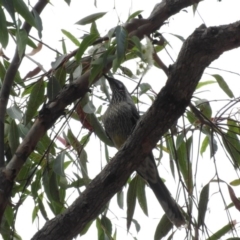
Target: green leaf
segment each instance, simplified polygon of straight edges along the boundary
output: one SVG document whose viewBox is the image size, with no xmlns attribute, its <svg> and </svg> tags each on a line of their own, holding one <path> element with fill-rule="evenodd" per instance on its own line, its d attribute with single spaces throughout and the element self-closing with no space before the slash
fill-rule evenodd
<svg viewBox="0 0 240 240">
<path fill-rule="evenodd" d="M 16 25 L 15 12 L 14 7 L 13 0 L 2 0 L 2 2 L 1 0 L 2 4 L 6 10 L 7 10 L 13 21 L 16 27 L 17 23 Z"/>
<path fill-rule="evenodd" d="M 98 36 L 95 34 L 92 34 L 88 35 L 83 39 L 77 52 L 75 56 L 77 62 L 79 62 L 81 59 L 86 49 L 96 40 Z"/>
<path fill-rule="evenodd" d="M 13 3 L 16 10 L 25 20 L 25 21 L 29 23 L 30 25 L 35 27 L 36 26 L 35 24 L 35 20 L 32 14 L 29 10 L 27 6 L 23 0 L 13 0 Z"/>
<path fill-rule="evenodd" d="M 111 221 L 107 217 L 103 215 L 101 219 L 101 224 L 105 232 L 108 236 L 111 236 L 112 232 L 112 225 Z"/>
<path fill-rule="evenodd" d="M 210 119 L 212 115 L 212 111 L 209 101 L 206 99 L 200 99 L 196 101 L 195 102 L 196 107 L 200 109 L 201 113 L 208 119 Z"/>
<path fill-rule="evenodd" d="M 12 119 L 10 125 L 9 130 L 9 134 L 8 138 L 10 147 L 11 148 L 11 152 L 13 155 L 16 151 L 16 150 L 19 145 L 19 134 L 17 125 L 15 121 L 13 120 Z"/>
<path fill-rule="evenodd" d="M 171 35 L 177 38 L 181 41 L 184 42 L 185 41 L 184 37 L 181 36 L 176 34 L 168 33 Z"/>
<path fill-rule="evenodd" d="M 25 125 L 27 125 L 36 114 L 37 112 L 38 107 L 43 103 L 44 93 L 44 89 L 45 89 L 43 80 L 42 79 L 35 84 L 34 85 L 30 94 L 29 101 L 28 101 L 26 113 L 25 118 Z"/>
<path fill-rule="evenodd" d="M 39 211 L 39 207 L 37 206 L 36 205 L 33 209 L 32 214 L 32 223 L 33 223 L 37 216 Z"/>
<path fill-rule="evenodd" d="M 91 24 L 90 33 L 93 34 L 94 34 L 98 36 L 99 37 L 100 36 L 99 32 L 97 28 L 96 22 L 95 21 Z"/>
<path fill-rule="evenodd" d="M 124 192 L 123 191 L 119 191 L 117 194 L 117 200 L 118 206 L 122 209 L 123 209 L 124 203 L 123 199 L 124 201 Z"/>
<path fill-rule="evenodd" d="M 129 186 L 127 194 L 127 230 L 131 229 L 130 228 L 133 217 L 133 216 L 135 209 L 136 204 L 137 188 L 137 176 L 135 176 L 130 183 Z"/>
<path fill-rule="evenodd" d="M 208 238 L 206 239 L 209 240 L 217 240 L 221 239 L 221 237 L 233 229 L 234 225 L 235 225 L 234 222 L 231 222 L 220 229 L 211 236 Z"/>
<path fill-rule="evenodd" d="M 33 13 L 35 21 L 35 25 L 38 31 L 38 35 L 41 40 L 42 37 L 42 29 L 43 31 L 42 21 L 40 16 L 37 11 L 33 8 Z"/>
<path fill-rule="evenodd" d="M 61 87 L 59 81 L 55 78 L 57 77 L 51 76 L 49 79 L 48 83 L 47 84 L 47 95 L 50 101 L 54 99 L 61 89 Z"/>
<path fill-rule="evenodd" d="M 188 142 L 182 141 L 182 143 L 177 150 L 177 154 L 179 166 L 188 190 L 191 193 L 193 189 L 192 169 L 192 164 L 190 159 L 189 159 L 191 155 L 190 152 L 190 150 L 192 142 L 192 137 L 191 137 L 186 141 Z"/>
<path fill-rule="evenodd" d="M 198 89 L 205 86 L 216 83 L 216 81 L 210 80 L 206 81 L 200 81 L 197 86 L 196 89 Z"/>
<path fill-rule="evenodd" d="M 92 221 L 88 222 L 80 233 L 80 236 L 82 236 L 88 232 L 88 230 L 92 224 L 93 223 L 93 219 Z"/>
<path fill-rule="evenodd" d="M 18 106 L 14 104 L 14 105 L 10 107 L 7 109 L 7 113 L 12 119 L 16 119 L 20 121 L 22 120 L 22 113 Z"/>
<path fill-rule="evenodd" d="M 235 167 L 237 168 L 240 164 L 240 143 L 238 138 L 236 134 L 228 130 L 228 132 L 222 136 L 222 140 L 225 147 L 225 148 L 229 154 L 233 162 Z"/>
<path fill-rule="evenodd" d="M 231 180 L 230 185 L 235 186 L 239 186 L 240 184 L 240 179 L 237 179 L 232 181 Z"/>
<path fill-rule="evenodd" d="M 204 141 L 203 139 L 201 146 L 200 151 L 201 157 L 205 151 L 206 151 L 207 147 L 209 144 L 209 137 L 207 136 L 205 136 Z"/>
<path fill-rule="evenodd" d="M 49 219 L 46 211 L 44 206 L 42 202 L 42 193 L 38 199 L 37 198 L 39 208 L 42 215 L 45 220 L 48 221 Z"/>
<path fill-rule="evenodd" d="M 210 185 L 208 184 L 204 186 L 201 192 L 200 197 L 198 208 L 198 227 L 203 226 L 205 225 L 204 219 L 205 221 L 205 215 L 207 210 L 207 206 L 209 199 L 209 187 Z"/>
<path fill-rule="evenodd" d="M 227 121 L 227 125 L 229 129 L 229 131 L 230 131 L 238 135 L 240 135 L 240 129 L 239 122 L 232 119 L 228 119 Z"/>
<path fill-rule="evenodd" d="M 213 74 L 215 75 L 212 75 L 217 81 L 220 87 L 230 98 L 234 98 L 234 94 L 233 93 L 223 78 L 223 77 L 217 74 Z"/>
<path fill-rule="evenodd" d="M 125 52 L 127 44 L 127 32 L 124 27 L 120 26 L 117 26 L 115 30 L 116 32 L 117 49 L 117 56 L 118 62 L 121 62 L 125 55 Z"/>
<path fill-rule="evenodd" d="M 66 82 L 66 69 L 64 65 L 62 67 L 58 68 L 55 72 L 55 77 L 58 82 L 59 82 L 60 86 L 61 89 L 65 84 Z"/>
<path fill-rule="evenodd" d="M 139 175 L 135 176 L 137 177 L 137 197 L 139 204 L 141 208 L 145 214 L 147 217 L 148 215 L 148 211 L 146 195 L 145 188 L 145 182 Z"/>
<path fill-rule="evenodd" d="M 107 13 L 105 12 L 100 12 L 98 13 L 92 14 L 82 19 L 75 23 L 75 24 L 84 25 L 95 22 L 96 20 L 102 17 Z"/>
<path fill-rule="evenodd" d="M 5 210 L 4 215 L 4 216 L 6 219 L 9 225 L 12 226 L 14 219 L 14 215 L 13 208 L 9 205 L 8 204 Z"/>
<path fill-rule="evenodd" d="M 141 92 L 140 90 L 140 95 L 144 94 L 145 93 L 149 90 L 151 89 L 151 85 L 147 83 L 141 83 L 140 86 L 139 85 Z"/>
<path fill-rule="evenodd" d="M 61 29 L 62 33 L 70 40 L 77 46 L 81 45 L 80 44 L 80 43 L 77 38 L 68 31 L 63 29 Z"/>
<path fill-rule="evenodd" d="M 1 32 L 0 37 L 0 42 L 4 49 L 5 47 L 6 49 L 8 42 L 8 36 L 7 25 L 5 15 L 3 10 L 1 6 L 0 7 L 0 34 Z"/>
<path fill-rule="evenodd" d="M 173 225 L 166 215 L 167 214 L 164 214 L 157 226 L 154 236 L 154 240 L 159 240 L 166 236 L 171 230 L 173 227 Z"/>
<path fill-rule="evenodd" d="M 134 224 L 137 232 L 139 232 L 141 228 L 141 227 L 137 220 L 133 219 L 132 220 L 132 221 Z"/>
<path fill-rule="evenodd" d="M 56 158 L 53 163 L 53 171 L 58 175 L 63 177 L 65 176 L 64 169 L 64 165 L 65 153 L 64 151 L 60 153 Z"/>
<path fill-rule="evenodd" d="M 27 42 L 28 41 L 28 37 L 26 31 L 23 29 L 19 29 L 21 30 L 17 31 L 17 43 L 19 58 L 22 58 L 23 54 L 24 54 Z"/>
<path fill-rule="evenodd" d="M 143 12 L 143 10 L 139 10 L 133 13 L 128 17 L 127 22 L 128 22 L 132 19 L 136 17 L 141 13 Z"/>
</svg>

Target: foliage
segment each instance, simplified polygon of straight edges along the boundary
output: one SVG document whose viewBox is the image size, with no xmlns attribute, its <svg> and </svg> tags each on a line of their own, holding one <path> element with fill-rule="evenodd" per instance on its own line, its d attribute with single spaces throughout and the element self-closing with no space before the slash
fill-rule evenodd
<svg viewBox="0 0 240 240">
<path fill-rule="evenodd" d="M 10 39 L 14 39 L 19 56 L 24 57 L 26 47 L 32 48 L 32 52 L 26 56 L 36 64 L 37 68 L 28 71 L 25 77 L 21 77 L 21 67 L 14 78 L 14 84 L 11 89 L 5 122 L 4 149 L 6 164 L 11 160 L 18 147 L 32 127 L 45 103 L 53 100 L 64 86 L 76 80 L 88 70 L 92 69 L 89 81 L 90 93 L 67 107 L 64 115 L 41 139 L 17 175 L 11 196 L 16 204 L 7 207 L 2 221 L 1 232 L 3 239 L 21 239 L 15 228 L 15 221 L 19 217 L 18 210 L 23 206 L 25 201 L 30 199 L 35 207 L 26 210 L 32 211 L 32 222 L 38 222 L 39 218 L 48 221 L 53 216 L 63 213 L 69 205 L 69 199 L 73 193 L 77 197 L 88 185 L 93 178 L 90 167 L 90 161 L 95 161 L 96 165 L 108 163 L 113 155 L 109 148 L 112 144 L 105 134 L 101 124 L 101 118 L 110 97 L 109 90 L 103 77 L 92 86 L 95 78 L 101 76 L 103 71 L 112 62 L 112 72 L 120 76 L 126 76 L 134 82 L 134 90 L 132 96 L 142 114 L 146 109 L 146 105 L 151 105 L 156 96 L 155 85 L 145 77 L 146 72 L 152 72 L 151 63 L 146 60 L 146 46 L 150 41 L 145 37 L 146 43 L 135 36 L 129 36 L 124 26 L 120 25 L 110 30 L 107 35 L 108 40 L 99 41 L 100 37 L 97 21 L 105 18 L 106 12 L 94 13 L 77 21 L 76 25 L 87 25 L 89 31 L 79 39 L 70 31 L 62 29 L 62 50 L 48 49 L 55 52 L 57 58 L 52 63 L 51 69 L 45 71 L 38 62 L 34 61 L 34 56 L 41 50 L 42 42 L 31 36 L 22 28 L 24 21 L 36 29 L 40 40 L 42 35 L 42 20 L 38 13 L 31 8 L 27 1 L 19 0 L 1 0 L 0 5 L 0 42 L 3 48 L 13 44 Z M 234 96 L 234 92 L 227 80 L 217 71 L 208 79 L 203 78 L 198 84 L 191 103 L 183 116 L 179 120 L 175 130 L 171 129 L 161 138 L 155 149 L 158 154 L 158 162 L 168 165 L 171 172 L 168 177 L 179 183 L 179 204 L 183 209 L 190 224 L 186 233 L 189 237 L 197 237 L 201 232 L 206 239 L 218 239 L 234 228 L 236 222 L 230 221 L 226 226 L 218 226 L 217 232 L 210 232 L 206 218 L 211 200 L 211 187 L 215 185 L 228 213 L 230 207 L 239 209 L 239 202 L 232 189 L 228 191 L 233 204 L 227 207 L 222 187 L 226 184 L 218 173 L 218 161 L 226 161 L 239 175 L 240 155 L 240 132 L 239 111 L 237 107 L 239 99 Z M 148 207 L 151 202 L 147 194 L 147 186 L 140 176 L 133 174 L 121 191 L 117 195 L 117 206 L 126 212 L 126 231 L 131 231 L 134 227 L 138 233 L 143 227 L 134 216 L 138 204 L 142 212 L 147 216 L 149 215 Z M 98 218 L 88 223 L 79 235 L 83 235 L 96 226 L 98 239 L 118 239 L 118 230 L 113 219 L 109 204 L 102 211 Z M 164 215 L 159 219 L 154 239 L 161 239 L 166 236 L 171 238 L 179 233 Z M 204 174 L 198 172 L 199 161 L 205 161 L 206 168 L 213 160 L 215 172 L 211 179 L 204 182 L 204 187 L 200 190 L 197 174 Z M 0 64 L 0 78 L 2 84 L 11 63 L 2 50 Z M 206 99 L 202 91 L 213 85 L 212 92 L 222 91 L 226 98 L 224 103 L 216 96 L 215 100 Z M 166 38 L 151 37 L 160 44 L 154 46 L 157 53 L 172 47 Z M 95 137 L 100 140 L 101 157 L 90 159 L 92 149 L 96 149 Z M 125 21 L 129 22 L 143 11 L 139 10 L 129 16 Z M 77 47 L 72 53 L 68 48 L 69 41 Z M 177 34 L 170 34 L 184 42 L 184 37 Z M 231 186 L 238 186 L 239 182 L 232 180 Z M 217 107 L 212 105 L 214 100 L 220 103 Z M 66 4 L 71 5 L 71 0 L 65 0 Z M 154 59 L 154 64 L 159 68 L 158 62 Z M 219 153 L 225 156 L 219 160 Z M 218 217 L 212 217 L 211 221 L 215 221 Z M 152 58 L 153 52 L 147 52 Z M 134 70 L 133 64 L 138 65 Z M 233 236 L 237 234 L 232 230 Z"/>
</svg>

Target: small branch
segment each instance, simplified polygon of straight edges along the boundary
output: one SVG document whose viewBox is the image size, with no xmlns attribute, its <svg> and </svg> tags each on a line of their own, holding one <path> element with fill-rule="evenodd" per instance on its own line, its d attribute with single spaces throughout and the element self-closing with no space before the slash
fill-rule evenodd
<svg viewBox="0 0 240 240">
<path fill-rule="evenodd" d="M 21 58 L 19 57 L 17 47 L 12 61 L 5 75 L 1 89 L 0 94 L 0 167 L 3 167 L 5 162 L 4 161 L 4 124 L 5 120 L 6 108 L 9 98 L 10 93 L 14 80 L 14 78 L 17 72 L 23 58 L 24 57 Z M 50 1 L 46 0 L 39 0 L 34 7 L 35 10 L 39 15 L 48 3 Z M 29 33 L 32 27 L 26 21 L 23 25 L 23 29 L 25 30 L 27 34 Z"/>
</svg>

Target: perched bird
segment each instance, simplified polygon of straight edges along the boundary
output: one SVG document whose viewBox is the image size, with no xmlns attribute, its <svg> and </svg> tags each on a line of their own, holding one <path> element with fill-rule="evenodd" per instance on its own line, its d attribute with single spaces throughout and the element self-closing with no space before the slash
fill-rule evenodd
<svg viewBox="0 0 240 240">
<path fill-rule="evenodd" d="M 120 81 L 110 77 L 104 75 L 108 81 L 112 91 L 112 95 L 109 107 L 104 114 L 102 119 L 105 129 L 106 133 L 113 142 L 116 148 L 119 150 L 133 130 L 137 122 L 140 117 L 135 105 L 131 97 L 124 84 Z M 157 166 L 152 153 L 150 153 L 148 157 L 141 163 L 137 170 L 138 174 L 144 179 L 145 179 L 153 191 L 158 200 L 170 221 L 178 227 L 185 224 L 185 220 L 180 209 L 178 205 L 172 197 L 170 193 L 158 174 Z"/>
</svg>

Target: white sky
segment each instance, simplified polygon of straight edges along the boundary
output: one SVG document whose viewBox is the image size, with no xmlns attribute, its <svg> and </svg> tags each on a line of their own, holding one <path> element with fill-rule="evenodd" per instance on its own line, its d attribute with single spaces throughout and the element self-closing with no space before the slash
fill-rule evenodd
<svg viewBox="0 0 240 240">
<path fill-rule="evenodd" d="M 43 22 L 43 36 L 42 40 L 50 46 L 61 50 L 61 40 L 63 36 L 61 29 L 68 30 L 77 37 L 81 37 L 85 31 L 89 31 L 89 26 L 82 26 L 74 25 L 74 23 L 86 16 L 96 12 L 100 12 L 104 11 L 108 12 L 104 18 L 100 19 L 97 23 L 100 32 L 103 35 L 111 28 L 117 25 L 119 21 L 124 23 L 128 16 L 130 11 L 132 13 L 138 10 L 143 10 L 142 17 L 148 17 L 154 6 L 158 1 L 151 0 L 145 1 L 97 0 L 98 9 L 94 7 L 94 1 L 81 1 L 73 0 L 69 8 L 64 1 L 54 0 L 52 1 L 53 6 L 48 5 L 41 15 Z M 240 1 L 236 0 L 228 1 L 224 0 L 220 3 L 215 0 L 209 0 L 201 3 L 198 9 L 201 19 L 197 13 L 195 17 L 193 17 L 192 9 L 189 8 L 170 18 L 168 23 L 160 31 L 171 44 L 172 48 L 168 47 L 171 57 L 175 60 L 181 47 L 182 42 L 168 33 L 177 34 L 186 38 L 193 32 L 195 28 L 201 25 L 203 20 L 207 26 L 212 26 L 231 23 L 239 20 Z M 149 217 L 146 217 L 138 207 L 135 213 L 134 218 L 138 220 L 141 226 L 141 229 L 137 236 L 135 229 L 132 227 L 130 231 L 138 240 L 153 239 L 154 233 L 157 225 L 162 214 L 162 210 L 155 197 L 151 191 L 147 191 L 148 197 Z M 32 205 L 32 200 L 24 202 L 23 206 L 19 210 L 16 226 L 16 229 L 23 239 L 30 239 L 37 230 L 36 225 L 31 223 Z M 211 195 L 211 200 L 209 206 L 211 214 L 207 214 L 206 220 L 209 225 L 210 231 L 214 232 L 227 223 L 223 207 L 221 203 L 216 206 L 215 202 L 220 200 L 215 195 Z M 238 49 L 223 54 L 212 66 L 239 73 L 239 57 L 240 51 Z M 125 211 L 118 210 L 115 199 L 109 209 L 117 216 L 109 214 L 110 219 L 122 219 L 122 221 L 115 221 L 117 227 L 118 239 L 133 239 L 132 234 L 126 234 L 126 230 Z M 198 171 L 202 173 L 199 179 L 200 185 L 205 185 L 213 176 L 212 170 L 213 165 L 207 152 L 202 159 L 201 157 Z M 154 91 L 159 91 L 167 77 L 158 69 L 152 68 L 145 77 L 144 81 L 149 83 L 154 86 Z M 218 73 L 222 75 L 232 88 L 236 96 L 239 96 L 239 76 L 223 72 L 207 69 L 206 72 L 212 74 Z M 46 70 L 50 70 L 50 63 L 54 61 L 55 54 L 44 47 L 34 58 L 42 64 Z M 161 161 L 167 164 L 160 167 L 161 176 L 168 180 L 166 183 L 174 197 L 177 187 L 177 183 L 169 177 L 170 173 L 168 166 L 168 159 Z M 100 155 L 88 150 L 89 169 L 93 169 L 92 176 L 96 175 L 101 169 L 101 165 L 98 161 Z M 229 174 L 224 174 L 232 169 L 228 164 L 224 165 L 219 171 L 227 182 L 238 178 L 234 173 Z M 34 69 L 36 66 L 26 58 L 20 68 L 22 77 L 30 70 Z M 215 99 L 228 98 L 220 91 L 213 95 L 211 91 L 206 91 L 203 96 L 208 99 Z M 88 233 L 80 239 L 97 239 L 95 222 Z M 162 52 L 160 58 L 168 65 L 173 63 L 166 53 Z M 8 57 L 12 57 L 14 48 L 8 47 L 5 52 Z M 69 52 L 77 48 L 69 41 L 66 48 Z M 232 213 L 237 221 L 240 219 L 239 214 L 234 210 Z M 228 163 L 228 160 L 217 157 L 218 161 Z M 208 80 L 213 79 L 209 76 L 204 74 L 203 79 Z M 129 91 L 133 89 L 135 85 L 128 85 Z M 99 149 L 99 142 L 96 138 L 95 143 Z M 235 188 L 236 193 L 239 197 L 239 189 Z M 213 219 L 217 219 L 218 223 L 216 226 Z M 227 203 L 231 202 L 226 194 Z M 184 237 L 186 230 L 181 230 Z M 36 36 L 35 30 L 31 34 Z M 35 1 L 30 1 L 33 6 Z M 24 220 L 20 217 L 24 215 Z M 116 8 L 114 10 L 114 1 Z M 213 89 L 215 85 L 208 90 Z M 111 152 L 112 157 L 115 154 Z M 45 223 L 41 220 L 41 224 Z"/>
</svg>

